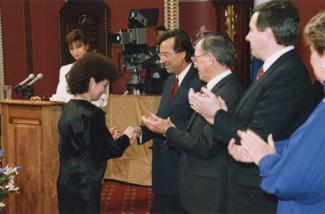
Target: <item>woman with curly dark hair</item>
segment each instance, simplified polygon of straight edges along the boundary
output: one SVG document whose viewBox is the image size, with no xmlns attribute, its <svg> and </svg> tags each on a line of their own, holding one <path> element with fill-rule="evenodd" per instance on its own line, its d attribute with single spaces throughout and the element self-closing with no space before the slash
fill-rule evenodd
<svg viewBox="0 0 325 214">
<path fill-rule="evenodd" d="M 110 132 L 105 125 L 105 112 L 90 102 L 96 100 L 102 95 L 109 84 L 117 78 L 117 73 L 112 63 L 108 58 L 98 54 L 92 53 L 88 53 L 76 62 L 71 69 L 67 77 L 67 81 L 70 92 L 73 96 L 71 100 L 65 105 L 59 123 L 60 144 L 59 142 L 60 168 L 57 184 L 59 208 L 60 213 L 100 213 L 100 194 L 101 184 L 107 164 L 107 159 L 120 157 L 135 137 L 133 127 L 128 127 L 121 136 L 114 140 Z"/>
</svg>

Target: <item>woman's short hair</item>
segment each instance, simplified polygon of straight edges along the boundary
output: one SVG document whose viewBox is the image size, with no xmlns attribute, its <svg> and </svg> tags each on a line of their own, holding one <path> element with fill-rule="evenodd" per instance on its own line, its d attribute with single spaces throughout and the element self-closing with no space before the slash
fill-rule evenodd
<svg viewBox="0 0 325 214">
<path fill-rule="evenodd" d="M 321 56 L 325 54 L 325 10 L 324 10 L 312 18 L 307 24 L 304 30 L 304 37 L 307 44 L 312 46 L 320 56 Z"/>
<path fill-rule="evenodd" d="M 97 84 L 99 81 L 107 80 L 111 83 L 115 81 L 118 77 L 118 73 L 110 58 L 98 53 L 86 53 L 83 57 L 76 61 L 66 77 L 68 85 L 70 94 L 80 94 L 88 92 L 90 80 L 92 76 Z"/>
<path fill-rule="evenodd" d="M 81 43 L 88 46 L 88 47 L 87 51 L 90 52 L 95 50 L 95 43 L 93 38 L 85 32 L 83 30 L 79 29 L 73 29 L 73 30 L 69 32 L 66 36 L 66 42 L 68 46 L 70 46 L 74 43 Z"/>
</svg>

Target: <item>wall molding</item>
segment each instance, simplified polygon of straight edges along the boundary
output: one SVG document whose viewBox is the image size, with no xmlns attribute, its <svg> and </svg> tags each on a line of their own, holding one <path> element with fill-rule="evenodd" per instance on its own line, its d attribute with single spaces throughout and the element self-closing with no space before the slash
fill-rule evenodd
<svg viewBox="0 0 325 214">
<path fill-rule="evenodd" d="M 2 92 L 3 90 L 3 85 L 5 84 L 4 77 L 4 66 L 3 49 L 3 41 L 2 37 L 3 33 L 2 28 L 2 18 L 1 7 L 0 10 L 0 91 Z M 0 96 L 1 100 L 3 98 L 3 94 L 4 93 L 0 93 L 1 94 Z"/>
</svg>

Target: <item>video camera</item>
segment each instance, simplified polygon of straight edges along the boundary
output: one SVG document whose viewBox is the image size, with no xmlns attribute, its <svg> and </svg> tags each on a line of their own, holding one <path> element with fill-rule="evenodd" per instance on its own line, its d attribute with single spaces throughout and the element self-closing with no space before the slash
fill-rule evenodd
<svg viewBox="0 0 325 214">
<path fill-rule="evenodd" d="M 143 52 L 147 50 L 147 40 L 146 35 L 147 35 L 146 31 L 147 19 L 137 10 L 130 10 L 128 16 L 128 29 L 120 29 L 120 32 L 114 33 L 112 33 L 110 37 L 110 41 L 114 44 L 123 45 L 123 55 L 127 55 L 139 53 Z"/>
<path fill-rule="evenodd" d="M 153 21 L 156 22 L 158 14 L 158 9 L 134 9 L 129 11 L 128 16 L 128 29 L 122 29 L 118 32 L 110 34 L 110 39 L 111 43 L 122 46 L 123 67 L 130 72 L 133 73 L 131 80 L 128 85 L 128 90 L 131 86 L 131 89 L 141 90 L 140 77 L 139 72 L 144 68 L 150 66 L 153 57 L 150 53 L 147 44 L 147 34 L 146 27 L 153 24 L 152 16 L 155 20 Z M 151 17 L 150 18 L 149 23 L 147 17 Z"/>
</svg>

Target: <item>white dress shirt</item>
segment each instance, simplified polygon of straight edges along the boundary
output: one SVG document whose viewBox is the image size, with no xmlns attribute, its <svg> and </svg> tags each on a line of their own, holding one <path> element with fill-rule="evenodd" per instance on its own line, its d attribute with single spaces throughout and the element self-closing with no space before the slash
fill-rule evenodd
<svg viewBox="0 0 325 214">
<path fill-rule="evenodd" d="M 181 83 L 190 69 L 192 64 L 191 62 L 181 73 L 178 73 L 180 74 L 175 76 L 178 78 L 178 84 L 180 87 Z"/>
<path fill-rule="evenodd" d="M 68 72 L 69 72 L 73 65 L 73 63 L 62 66 L 60 69 L 59 82 L 56 91 L 56 93 L 51 96 L 50 99 L 52 101 L 58 101 L 67 102 L 74 96 L 68 92 L 68 85 L 66 80 L 66 76 Z M 101 95 L 101 97 L 96 101 L 92 101 L 92 105 L 93 104 L 100 108 L 106 106 L 108 97 L 108 92 L 106 92 Z"/>
<path fill-rule="evenodd" d="M 207 89 L 211 91 L 216 84 L 218 83 L 224 78 L 232 73 L 230 69 L 227 70 L 222 73 L 218 75 L 217 75 L 210 80 L 207 84 Z"/>
<path fill-rule="evenodd" d="M 295 46 L 289 46 L 277 52 L 272 55 L 264 62 L 263 67 L 263 71 L 266 72 L 268 68 L 270 68 L 273 63 L 280 57 L 287 52 L 295 48 L 293 47 Z"/>
</svg>

